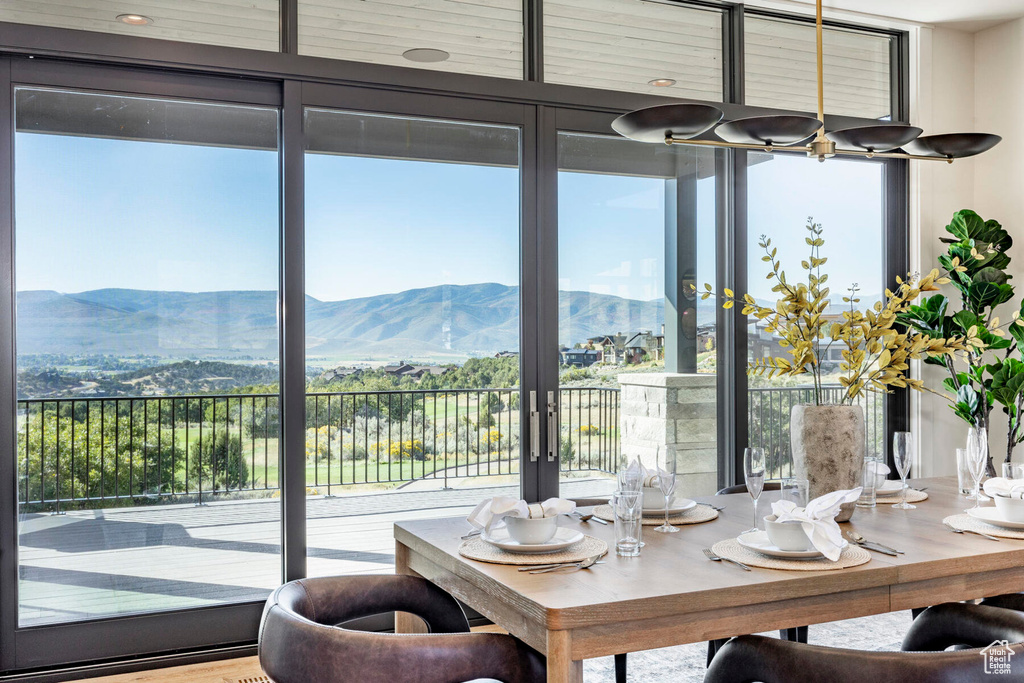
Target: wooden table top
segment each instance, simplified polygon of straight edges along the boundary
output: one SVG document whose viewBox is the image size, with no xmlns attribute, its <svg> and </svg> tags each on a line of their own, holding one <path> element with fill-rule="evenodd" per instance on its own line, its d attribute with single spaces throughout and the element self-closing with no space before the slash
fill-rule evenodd
<svg viewBox="0 0 1024 683">
<path fill-rule="evenodd" d="M 969 534 L 955 534 L 942 525 L 942 518 L 959 513 L 971 504 L 958 494 L 955 478 L 914 480 L 915 487 L 927 487 L 930 499 L 917 504 L 917 509 L 904 512 L 884 503 L 873 509 L 858 508 L 851 522 L 839 526 L 906 552 L 897 558 L 872 552 L 870 563 L 848 569 L 805 572 L 754 568 L 748 573 L 728 564 L 709 561 L 701 551 L 721 540 L 735 537 L 752 525 L 752 501 L 746 493 L 697 499 L 726 506 L 718 519 L 708 523 L 682 526 L 679 533 L 667 535 L 644 528 L 645 545 L 639 557 L 625 558 L 614 555 L 614 527 L 563 518 L 560 522 L 607 541 L 611 550 L 603 563 L 588 571 L 534 575 L 518 572 L 516 567 L 477 562 L 457 555 L 461 536 L 471 530 L 464 518 L 400 522 L 395 525 L 395 539 L 442 570 L 475 586 L 492 598 L 513 603 L 519 612 L 553 630 L 619 623 L 633 615 L 654 618 L 873 588 L 960 577 L 969 584 L 971 575 L 985 573 L 991 585 L 979 589 L 991 595 L 1016 589 L 997 590 L 994 582 L 1004 571 L 1018 572 L 1024 564 L 1024 541 L 1005 539 L 997 542 Z M 761 500 L 760 515 L 770 514 L 769 492 Z M 890 605 L 893 610 L 917 606 L 909 595 L 903 603 Z"/>
</svg>

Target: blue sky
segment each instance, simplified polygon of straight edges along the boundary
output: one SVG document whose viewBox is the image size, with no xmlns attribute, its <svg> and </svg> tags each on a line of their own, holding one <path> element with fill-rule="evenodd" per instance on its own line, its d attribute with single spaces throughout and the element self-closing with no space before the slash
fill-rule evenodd
<svg viewBox="0 0 1024 683">
<path fill-rule="evenodd" d="M 16 197 L 18 290 L 50 289 L 69 293 L 105 287 L 194 291 L 230 289 L 275 289 L 278 281 L 278 227 L 277 158 L 272 152 L 18 133 L 17 138 Z M 516 169 L 309 154 L 306 166 L 307 293 L 322 300 L 337 300 L 436 285 L 518 281 L 519 179 Z M 881 172 L 879 165 L 833 161 L 822 164 L 800 157 L 779 156 L 749 168 L 750 285 L 755 296 L 771 296 L 756 244 L 758 235 L 767 231 L 794 272 L 805 252 L 803 224 L 809 214 L 825 224 L 831 285 L 835 291 L 857 279 L 866 294 L 880 290 Z M 565 172 L 559 174 L 560 287 L 648 300 L 663 296 L 663 180 Z M 698 187 L 698 280 L 714 280 L 714 179 L 703 179 Z"/>
</svg>

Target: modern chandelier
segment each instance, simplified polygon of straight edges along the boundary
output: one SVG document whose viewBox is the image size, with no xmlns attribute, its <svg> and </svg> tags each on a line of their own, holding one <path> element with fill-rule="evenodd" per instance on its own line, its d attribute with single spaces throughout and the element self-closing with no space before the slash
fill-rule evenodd
<svg viewBox="0 0 1024 683">
<path fill-rule="evenodd" d="M 775 148 L 804 149 L 809 157 L 815 157 L 821 162 L 836 155 L 945 161 L 951 164 L 955 159 L 973 156 L 989 150 L 1001 141 L 1001 136 L 984 133 L 957 133 L 922 136 L 922 128 L 899 124 L 883 124 L 855 127 L 826 133 L 824 123 L 823 42 L 823 17 L 822 0 L 816 0 L 817 118 L 800 115 L 777 115 L 743 118 L 720 123 L 725 115 L 717 107 L 701 104 L 670 104 L 647 107 L 619 116 L 611 126 L 620 135 L 640 142 L 706 146 L 771 151 Z M 696 139 L 714 127 L 718 140 Z"/>
</svg>

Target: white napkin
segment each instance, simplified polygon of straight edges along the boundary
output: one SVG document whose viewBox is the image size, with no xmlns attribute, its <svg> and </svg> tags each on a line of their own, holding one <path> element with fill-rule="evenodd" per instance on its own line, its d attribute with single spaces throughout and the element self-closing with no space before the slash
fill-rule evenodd
<svg viewBox="0 0 1024 683">
<path fill-rule="evenodd" d="M 541 503 L 527 504 L 525 500 L 519 500 L 505 496 L 500 496 L 486 499 L 477 505 L 467 518 L 472 527 L 489 531 L 504 524 L 502 520 L 506 517 L 515 517 L 537 519 L 572 513 L 576 508 L 575 503 L 569 500 L 560 498 L 551 498 Z"/>
<path fill-rule="evenodd" d="M 994 477 L 987 480 L 983 486 L 984 493 L 990 497 L 997 496 L 1024 499 L 1024 480 L 1011 479 L 1007 479 L 1003 477 Z"/>
<path fill-rule="evenodd" d="M 877 482 L 879 478 L 884 479 L 892 470 L 883 462 L 875 460 L 870 460 L 865 463 L 865 467 L 871 476 L 875 477 L 876 484 L 876 488 L 880 488 L 884 485 Z"/>
<path fill-rule="evenodd" d="M 798 507 L 792 500 L 780 500 L 772 503 L 772 509 L 777 521 L 785 521 L 800 522 L 804 531 L 814 548 L 820 552 L 831 561 L 838 561 L 841 552 L 843 540 L 839 527 L 834 518 L 839 511 L 841 504 L 855 502 L 861 494 L 862 486 L 851 490 L 839 490 L 819 497 L 809 502 L 805 508 Z"/>
<path fill-rule="evenodd" d="M 642 487 L 660 488 L 660 480 L 661 476 L 669 473 L 660 467 L 650 468 L 646 467 L 639 459 L 634 459 L 630 464 L 619 476 L 620 480 L 639 480 Z"/>
</svg>

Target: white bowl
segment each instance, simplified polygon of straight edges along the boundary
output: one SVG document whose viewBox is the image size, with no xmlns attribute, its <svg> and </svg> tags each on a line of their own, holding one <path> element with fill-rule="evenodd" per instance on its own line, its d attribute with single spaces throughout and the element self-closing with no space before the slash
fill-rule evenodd
<svg viewBox="0 0 1024 683">
<path fill-rule="evenodd" d="M 1014 498 L 998 495 L 994 495 L 993 499 L 1000 515 L 1005 521 L 1019 523 L 1024 523 L 1024 500 L 1018 498 Z"/>
<path fill-rule="evenodd" d="M 504 520 L 512 539 L 524 545 L 534 545 L 546 543 L 553 538 L 557 530 L 557 516 L 535 519 L 512 517 L 505 517 Z"/>
<path fill-rule="evenodd" d="M 664 510 L 665 506 L 665 499 L 664 495 L 659 488 L 653 487 L 642 487 L 643 499 L 643 509 L 650 510 Z"/>
<path fill-rule="evenodd" d="M 771 515 L 764 518 L 766 530 L 770 541 L 781 550 L 788 551 L 799 551 L 812 550 L 813 547 L 802 527 L 801 523 L 794 521 L 778 522 L 775 515 Z"/>
</svg>

